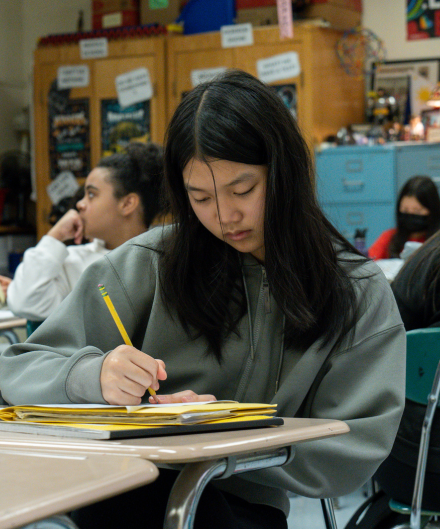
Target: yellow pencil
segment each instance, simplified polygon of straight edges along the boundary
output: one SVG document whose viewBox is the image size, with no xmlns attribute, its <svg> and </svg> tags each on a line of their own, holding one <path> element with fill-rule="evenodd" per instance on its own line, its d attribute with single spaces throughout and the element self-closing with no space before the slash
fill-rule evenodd
<svg viewBox="0 0 440 529">
<path fill-rule="evenodd" d="M 100 284 L 98 287 L 109 310 L 113 318 L 113 319 L 117 326 L 123 339 L 125 344 L 128 345 L 133 346 L 133 345 L 126 331 L 106 290 L 105 289 L 104 285 Z M 156 392 L 153 389 L 149 387 L 148 390 L 150 394 L 153 398 L 158 405 L 159 402 L 156 396 Z"/>
</svg>

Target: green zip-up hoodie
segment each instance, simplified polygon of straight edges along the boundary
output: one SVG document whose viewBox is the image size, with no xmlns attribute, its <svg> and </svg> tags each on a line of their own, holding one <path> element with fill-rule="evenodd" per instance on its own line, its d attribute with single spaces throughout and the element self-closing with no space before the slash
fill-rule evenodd
<svg viewBox="0 0 440 529">
<path fill-rule="evenodd" d="M 267 469 L 214 482 L 217 486 L 251 502 L 270 504 L 288 513 L 289 503 L 285 490 L 312 497 L 336 497 L 353 491 L 369 479 L 391 450 L 404 405 L 405 381 L 405 332 L 390 287 L 374 262 L 363 263 L 350 271 L 361 309 L 351 344 L 346 340 L 334 351 L 331 346 L 321 347 L 319 340 L 305 351 L 285 350 L 283 342 L 284 317 L 268 289 L 264 268 L 248 254 L 243 257 L 243 271 L 248 301 L 248 312 L 239 324 L 240 337 L 233 334 L 226 340 L 221 366 L 213 356 L 206 356 L 206 340 L 202 337 L 192 341 L 182 328 L 177 317 L 168 313 L 162 301 L 158 275 L 158 252 L 164 232 L 157 228 L 131 240 L 88 267 L 74 290 L 48 319 L 35 331 L 27 342 L 11 346 L 0 357 L 0 388 L 3 398 L 11 404 L 76 403 L 105 403 L 100 389 L 100 372 L 105 355 L 121 344 L 121 337 L 98 289 L 98 284 L 104 284 L 135 347 L 152 356 L 165 360 L 168 378 L 161 383 L 160 393 L 166 394 L 189 389 L 199 394 L 211 393 L 218 399 L 277 403 L 279 416 L 341 419 L 350 426 L 350 434 L 297 445 L 294 459 L 284 467 Z"/>
</svg>

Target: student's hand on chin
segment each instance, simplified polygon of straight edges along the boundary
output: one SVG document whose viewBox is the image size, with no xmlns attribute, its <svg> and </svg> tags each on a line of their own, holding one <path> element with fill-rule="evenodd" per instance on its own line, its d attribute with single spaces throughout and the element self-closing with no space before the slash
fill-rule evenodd
<svg viewBox="0 0 440 529">
<path fill-rule="evenodd" d="M 208 394 L 199 395 L 189 389 L 184 391 L 168 395 L 156 395 L 157 399 L 158 399 L 160 404 L 182 403 L 193 402 L 198 402 L 215 401 L 217 400 L 214 395 Z M 150 396 L 148 403 L 155 404 L 154 399 Z"/>
</svg>

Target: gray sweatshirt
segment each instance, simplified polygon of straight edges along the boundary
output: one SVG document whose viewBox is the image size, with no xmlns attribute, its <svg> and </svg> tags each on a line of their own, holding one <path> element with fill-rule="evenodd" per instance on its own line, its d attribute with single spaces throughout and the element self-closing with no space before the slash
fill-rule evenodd
<svg viewBox="0 0 440 529">
<path fill-rule="evenodd" d="M 11 346 L 0 357 L 0 388 L 3 398 L 11 404 L 76 403 L 105 403 L 100 389 L 100 372 L 105 355 L 123 342 L 98 288 L 98 284 L 104 284 L 135 347 L 152 356 L 165 360 L 168 376 L 158 391 L 164 394 L 190 389 L 200 394 L 211 393 L 218 399 L 232 399 L 248 402 L 278 403 L 278 416 L 341 419 L 349 425 L 350 433 L 343 436 L 299 444 L 293 461 L 281 468 L 272 468 L 215 482 L 217 486 L 249 501 L 273 505 L 288 513 L 289 504 L 285 490 L 312 497 L 336 497 L 353 491 L 369 479 L 391 450 L 404 405 L 406 336 L 391 290 L 384 276 L 373 262 L 366 262 L 351 271 L 361 313 L 350 345 L 347 339 L 339 348 L 322 347 L 319 340 L 305 351 L 285 349 L 283 342 L 283 316 L 263 280 L 264 268 L 249 255 L 245 255 L 243 269 L 248 300 L 248 312 L 239 324 L 240 337 L 234 334 L 229 337 L 223 349 L 224 360 L 220 366 L 213 356 L 206 356 L 205 338 L 190 339 L 182 328 L 176 315 L 167 313 L 161 298 L 158 275 L 158 251 L 163 233 L 159 227 L 129 241 L 88 267 L 73 291 L 50 317 L 35 331 L 27 342 Z M 368 279 L 355 279 L 370 275 Z"/>
</svg>

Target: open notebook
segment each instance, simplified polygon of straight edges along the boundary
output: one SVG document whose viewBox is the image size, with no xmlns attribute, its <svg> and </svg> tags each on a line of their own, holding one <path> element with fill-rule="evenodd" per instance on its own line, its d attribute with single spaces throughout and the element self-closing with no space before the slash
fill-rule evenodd
<svg viewBox="0 0 440 529">
<path fill-rule="evenodd" d="M 282 425 L 284 420 L 275 416 L 277 406 L 258 403 L 240 403 L 233 401 L 214 401 L 202 403 L 187 403 L 176 405 L 163 405 L 149 404 L 137 406 L 83 405 L 20 405 L 0 408 L 0 431 L 10 431 L 95 439 L 104 439 L 151 436 L 190 433 Z"/>
</svg>

